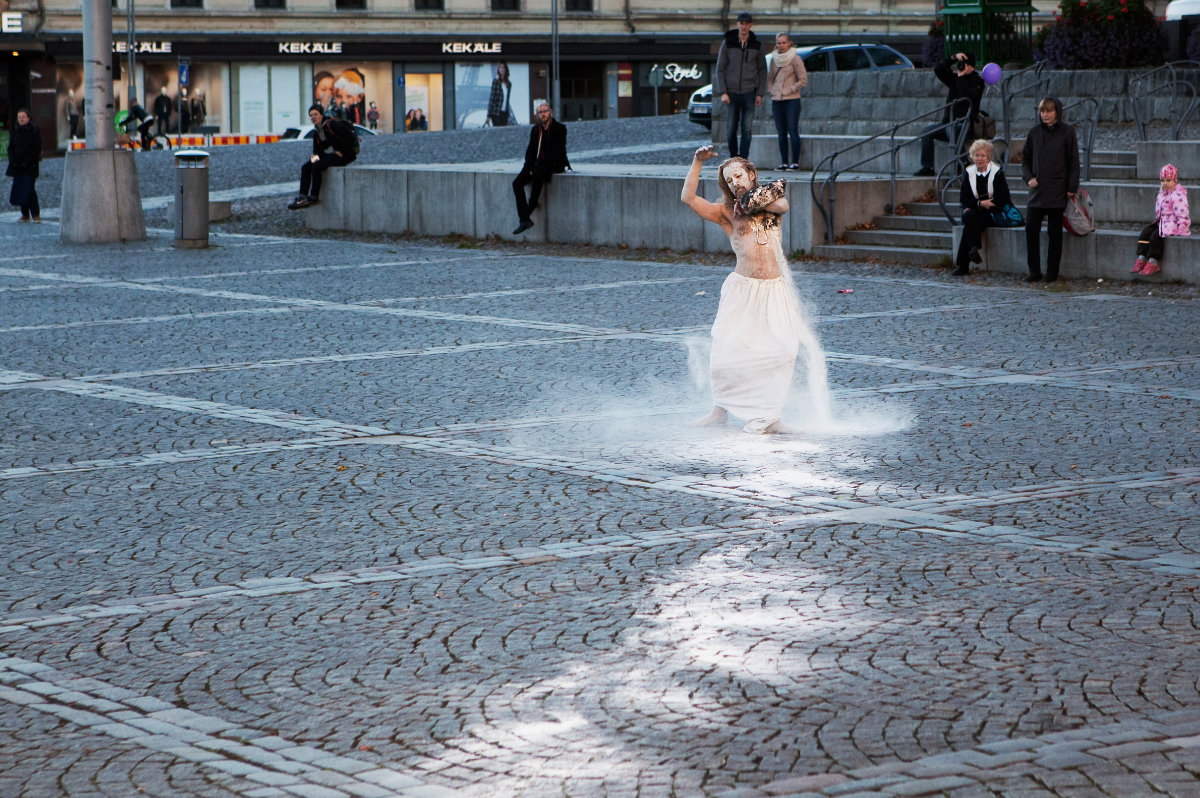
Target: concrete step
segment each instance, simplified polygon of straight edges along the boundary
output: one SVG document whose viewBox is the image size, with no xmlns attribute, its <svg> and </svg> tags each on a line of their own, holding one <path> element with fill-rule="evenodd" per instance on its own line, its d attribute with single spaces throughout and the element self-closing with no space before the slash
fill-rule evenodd
<svg viewBox="0 0 1200 798">
<path fill-rule="evenodd" d="M 904 215 L 884 215 L 875 217 L 874 222 L 877 228 L 881 230 L 933 231 L 944 232 L 950 232 L 951 225 L 940 212 L 936 217 L 932 216 Z"/>
<path fill-rule="evenodd" d="M 948 250 L 952 242 L 952 229 L 947 223 L 945 232 L 932 231 L 887 230 L 869 229 L 846 231 L 843 235 L 847 243 L 879 249 L 939 249 L 943 252 Z"/>
<path fill-rule="evenodd" d="M 1136 165 L 1137 161 L 1137 155 L 1136 151 L 1107 151 L 1093 150 L 1092 161 L 1093 165 L 1102 164 Z"/>
<path fill-rule="evenodd" d="M 929 248 L 874 247 L 846 244 L 844 245 L 814 245 L 813 254 L 841 261 L 860 261 L 876 259 L 881 261 L 925 265 L 931 265 L 943 263 L 950 259 L 949 246 L 937 249 Z"/>
<path fill-rule="evenodd" d="M 1093 160 L 1090 167 L 1089 180 L 1103 180 L 1110 181 L 1129 180 L 1137 180 L 1136 164 L 1098 164 Z"/>
</svg>

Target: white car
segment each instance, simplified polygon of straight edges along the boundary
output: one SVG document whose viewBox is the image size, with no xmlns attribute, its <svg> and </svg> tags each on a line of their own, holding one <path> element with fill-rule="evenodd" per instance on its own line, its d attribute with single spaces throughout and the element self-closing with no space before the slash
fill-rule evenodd
<svg viewBox="0 0 1200 798">
<path fill-rule="evenodd" d="M 289 127 L 281 135 L 280 141 L 286 141 L 312 139 L 314 135 L 314 126 L 310 124 L 301 128 Z M 377 131 L 361 125 L 355 124 L 354 126 L 356 134 L 360 137 L 378 135 Z"/>
<path fill-rule="evenodd" d="M 1164 18 L 1165 21 L 1173 21 L 1180 20 L 1186 16 L 1200 15 L 1200 0 L 1172 0 L 1166 7 Z"/>
</svg>

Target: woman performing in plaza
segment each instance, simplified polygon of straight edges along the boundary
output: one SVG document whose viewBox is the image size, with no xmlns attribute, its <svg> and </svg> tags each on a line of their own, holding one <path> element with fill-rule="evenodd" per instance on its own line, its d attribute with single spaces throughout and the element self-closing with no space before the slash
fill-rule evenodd
<svg viewBox="0 0 1200 798">
<path fill-rule="evenodd" d="M 710 373 L 714 410 L 694 425 L 718 425 L 726 423 L 730 414 L 746 421 L 744 431 L 758 434 L 791 432 L 780 419 L 790 388 L 799 347 L 803 339 L 814 362 L 809 374 L 815 401 L 825 397 L 824 362 L 811 331 L 807 330 L 783 252 L 780 216 L 789 210 L 783 179 L 759 187 L 755 166 L 743 158 L 730 158 L 721 164 L 716 175 L 725 199 L 723 203 L 709 202 L 696 194 L 703 162 L 717 156 L 710 145 L 696 150 L 680 199 L 700 217 L 721 226 L 729 238 L 737 262 L 723 284 L 716 318 L 713 325 Z"/>
</svg>

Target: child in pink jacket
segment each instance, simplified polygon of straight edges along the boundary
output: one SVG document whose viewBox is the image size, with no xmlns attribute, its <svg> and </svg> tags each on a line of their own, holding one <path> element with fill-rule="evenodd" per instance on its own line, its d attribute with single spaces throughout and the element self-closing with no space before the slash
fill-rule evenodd
<svg viewBox="0 0 1200 798">
<path fill-rule="evenodd" d="M 1162 257 L 1165 237 L 1190 235 L 1190 217 L 1186 189 L 1178 184 L 1178 171 L 1172 164 L 1166 164 L 1160 171 L 1160 181 L 1161 189 L 1156 198 L 1156 220 L 1141 231 L 1137 246 L 1137 259 L 1131 272 L 1150 276 L 1160 271 L 1159 261 Z"/>
</svg>

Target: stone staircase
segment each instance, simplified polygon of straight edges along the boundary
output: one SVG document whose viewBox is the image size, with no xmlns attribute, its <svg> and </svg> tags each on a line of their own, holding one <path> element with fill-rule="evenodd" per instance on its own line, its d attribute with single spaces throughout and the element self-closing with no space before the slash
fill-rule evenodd
<svg viewBox="0 0 1200 798">
<path fill-rule="evenodd" d="M 935 200 L 912 202 L 901 205 L 896 213 L 877 215 L 870 223 L 845 230 L 838 236 L 838 243 L 813 245 L 813 254 L 837 260 L 854 261 L 872 260 L 923 265 L 948 265 L 953 257 L 953 227 Z M 1136 154 L 1132 152 L 1094 152 L 1089 180 L 1084 182 L 1084 188 L 1091 182 L 1119 183 L 1136 180 Z M 1006 171 L 1014 204 L 1024 209 L 1029 191 L 1021 179 L 1019 164 L 1010 164 Z M 956 187 L 947 194 L 947 209 L 958 217 L 958 195 Z"/>
</svg>

